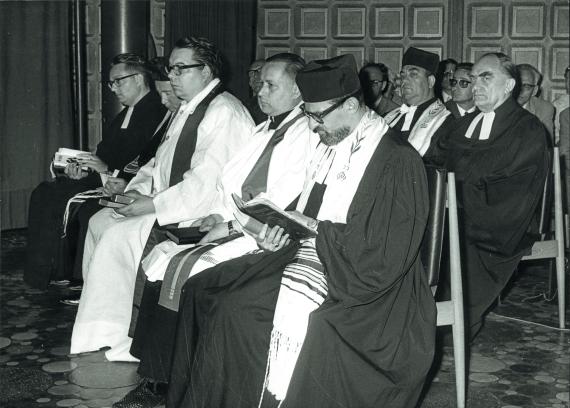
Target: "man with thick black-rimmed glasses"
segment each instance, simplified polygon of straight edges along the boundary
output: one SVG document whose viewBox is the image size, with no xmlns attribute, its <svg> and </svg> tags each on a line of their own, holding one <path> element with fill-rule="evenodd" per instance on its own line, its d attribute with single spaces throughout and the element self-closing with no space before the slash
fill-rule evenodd
<svg viewBox="0 0 570 408">
<path fill-rule="evenodd" d="M 239 100 L 225 91 L 220 80 L 222 65 L 221 55 L 215 46 L 206 39 L 189 37 L 178 40 L 169 58 L 167 70 L 173 91 L 182 102 L 154 158 L 141 168 L 125 189 L 125 194 L 135 201 L 117 210 L 104 209 L 91 218 L 86 241 L 82 268 L 84 285 L 72 336 L 71 349 L 76 353 L 97 350 L 102 347 L 109 346 L 106 356 L 110 361 L 135 361 L 129 353 L 131 341 L 128 335 L 137 269 L 145 247 L 151 248 L 166 237 L 160 226 L 194 221 L 208 215 L 217 195 L 216 182 L 222 168 L 246 142 L 253 126 L 252 118 Z"/>
</svg>

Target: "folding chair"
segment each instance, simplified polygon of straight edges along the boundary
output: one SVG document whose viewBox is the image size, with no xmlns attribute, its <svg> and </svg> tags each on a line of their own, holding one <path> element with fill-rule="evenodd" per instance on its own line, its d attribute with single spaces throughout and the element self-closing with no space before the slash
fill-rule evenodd
<svg viewBox="0 0 570 408">
<path fill-rule="evenodd" d="M 547 259 L 555 259 L 558 297 L 559 325 L 560 328 L 565 328 L 565 280 L 564 225 L 562 203 L 562 191 L 560 161 L 559 148 L 554 146 L 553 158 L 554 210 L 554 239 L 543 239 L 534 243 L 530 254 L 523 257 L 522 261 L 528 260 Z M 548 214 L 547 207 L 550 203 L 545 192 L 541 212 L 541 233 L 542 227 L 546 222 L 544 214 Z M 546 178 L 548 183 L 549 177 Z"/>
<path fill-rule="evenodd" d="M 426 167 L 430 197 L 430 210 L 428 224 L 422 245 L 421 254 L 422 259 L 432 291 L 435 294 L 439 280 L 442 247 L 444 235 L 445 209 L 446 205 L 445 195 L 447 191 L 448 225 L 451 299 L 447 301 L 437 302 L 437 326 L 452 326 L 456 386 L 457 408 L 464 408 L 466 399 L 466 369 L 463 294 L 460 258 L 460 251 L 455 182 L 455 173 L 447 173 L 447 190 L 445 185 L 446 170 L 429 167 Z"/>
</svg>

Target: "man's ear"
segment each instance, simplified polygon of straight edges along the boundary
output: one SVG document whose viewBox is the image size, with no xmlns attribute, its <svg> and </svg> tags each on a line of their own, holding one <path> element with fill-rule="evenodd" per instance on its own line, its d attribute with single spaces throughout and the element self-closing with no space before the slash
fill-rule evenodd
<svg viewBox="0 0 570 408">
<path fill-rule="evenodd" d="M 145 86 L 144 77 L 142 73 L 139 73 L 139 75 L 136 75 L 135 80 L 137 84 L 139 87 L 143 87 Z"/>
<path fill-rule="evenodd" d="M 292 88 L 293 96 L 296 98 L 301 98 L 301 94 L 299 89 L 295 82 L 294 84 L 293 82 L 293 90 Z"/>
<path fill-rule="evenodd" d="M 355 97 L 349 97 L 343 104 L 343 108 L 349 111 L 354 111 L 358 110 L 360 105 L 358 99 Z"/>
<path fill-rule="evenodd" d="M 510 77 L 507 81 L 506 86 L 506 92 L 508 93 L 512 92 L 516 84 L 516 83 L 515 79 L 511 78 Z"/>
<path fill-rule="evenodd" d="M 429 74 L 428 79 L 429 88 L 434 88 L 436 80 L 435 76 L 433 74 Z"/>
<path fill-rule="evenodd" d="M 202 70 L 202 76 L 204 79 L 211 78 L 213 79 L 213 75 L 212 71 L 208 65 L 204 65 L 203 69 Z"/>
</svg>

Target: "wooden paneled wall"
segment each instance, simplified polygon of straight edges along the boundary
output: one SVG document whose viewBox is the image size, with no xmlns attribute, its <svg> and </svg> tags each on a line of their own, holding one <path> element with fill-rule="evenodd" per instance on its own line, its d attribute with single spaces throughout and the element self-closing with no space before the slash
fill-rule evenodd
<svg viewBox="0 0 570 408">
<path fill-rule="evenodd" d="M 442 57 L 447 57 L 450 32 L 446 24 L 450 19 L 449 12 L 449 4 L 452 0 L 413 1 L 409 0 L 362 1 L 344 0 L 337 1 L 269 0 L 259 0 L 258 19 L 258 57 L 266 58 L 271 55 L 279 52 L 288 51 L 297 53 L 307 60 L 326 58 L 348 53 L 354 54 L 359 66 L 368 61 L 382 61 L 393 71 L 399 71 L 403 51 L 410 46 L 414 46 L 437 53 Z"/>
<path fill-rule="evenodd" d="M 287 51 L 298 53 L 307 60 L 331 57 L 347 53 L 354 54 L 359 65 L 367 61 L 382 61 L 394 71 L 399 71 L 402 54 L 407 47 L 414 46 L 437 53 L 443 58 L 452 57 L 461 61 L 473 61 L 484 52 L 499 50 L 511 56 L 516 63 L 528 62 L 536 66 L 544 75 L 545 98 L 552 99 L 564 91 L 563 72 L 568 63 L 569 21 L 569 1 L 533 0 L 330 0 L 258 0 L 258 37 L 257 56 L 265 58 L 275 53 Z"/>
<path fill-rule="evenodd" d="M 569 63 L 569 1 L 508 0 L 490 1 L 465 0 L 465 11 L 463 21 L 463 58 L 474 61 L 483 53 L 489 51 L 501 51 L 510 56 L 517 63 L 528 63 L 534 66 L 544 75 L 543 90 L 545 99 L 553 99 L 560 94 L 565 92 L 563 78 L 564 71 Z"/>
</svg>

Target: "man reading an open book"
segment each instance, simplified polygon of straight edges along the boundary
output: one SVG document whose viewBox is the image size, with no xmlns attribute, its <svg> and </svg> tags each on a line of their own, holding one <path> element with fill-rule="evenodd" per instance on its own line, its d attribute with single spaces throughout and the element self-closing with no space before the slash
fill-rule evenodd
<svg viewBox="0 0 570 408">
<path fill-rule="evenodd" d="M 103 186 L 104 173 L 122 169 L 138 155 L 143 147 L 152 137 L 155 130 L 165 115 L 165 109 L 160 103 L 160 98 L 151 86 L 152 77 L 147 61 L 137 54 L 128 53 L 115 56 L 112 61 L 107 84 L 124 108 L 104 129 L 102 141 L 98 145 L 95 154 L 87 154 L 79 161 L 69 163 L 65 169 L 65 175 L 61 175 L 54 180 L 41 183 L 32 193 L 30 200 L 28 223 L 28 238 L 26 262 L 24 273 L 25 282 L 37 288 L 45 289 L 53 277 L 64 215 L 68 200 L 77 194 Z"/>
<path fill-rule="evenodd" d="M 172 358 L 180 289 L 188 276 L 196 274 L 216 264 L 258 249 L 255 239 L 250 234 L 240 235 L 241 227 L 234 217 L 232 194 L 236 194 L 247 201 L 254 197 L 265 197 L 284 209 L 301 193 L 307 167 L 319 140 L 309 127 L 307 119 L 300 110 L 301 96 L 295 81 L 296 73 L 305 66 L 304 59 L 294 54 L 285 53 L 271 56 L 263 66 L 261 75 L 262 87 L 258 94 L 260 108 L 269 118 L 254 129 L 247 145 L 226 165 L 218 182 L 218 194 L 210 215 L 197 221 L 194 225 L 208 232 L 200 245 L 176 245 L 170 240 L 158 244 L 143 262 L 148 280 L 144 285 L 138 317 L 131 322 L 134 332 L 131 354 L 140 359 L 138 372 L 146 381 L 113 406 L 117 408 L 130 407 L 133 401 L 140 401 L 139 407 L 153 406 L 165 397 L 161 393 L 161 387 L 154 384 L 168 382 Z M 221 244 L 220 239 L 229 240 Z"/>
<path fill-rule="evenodd" d="M 304 102 L 301 108 L 321 141 L 309 167 L 305 184 L 294 216 L 317 233 L 316 237 L 284 244 L 282 228 L 275 226 L 260 244 L 268 253 L 247 255 L 218 265 L 188 280 L 183 289 L 166 407 L 265 407 L 328 408 L 333 406 L 370 407 L 379 404 L 392 408 L 409 408 L 415 406 L 433 358 L 436 310 L 434 301 L 418 255 L 427 220 L 429 203 L 424 166 L 418 152 L 379 116 L 364 105 L 354 57 L 346 54 L 332 59 L 311 62 L 295 77 Z"/>
</svg>

